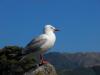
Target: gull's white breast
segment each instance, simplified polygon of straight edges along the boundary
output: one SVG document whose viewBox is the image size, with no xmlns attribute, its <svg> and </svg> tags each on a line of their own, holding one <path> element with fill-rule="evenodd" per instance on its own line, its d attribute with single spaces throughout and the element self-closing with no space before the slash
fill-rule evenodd
<svg viewBox="0 0 100 75">
<path fill-rule="evenodd" d="M 52 34 L 45 34 L 45 36 L 47 40 L 41 47 L 42 51 L 43 52 L 44 52 L 53 47 L 56 40 L 56 37 L 54 33 L 50 33 Z"/>
</svg>

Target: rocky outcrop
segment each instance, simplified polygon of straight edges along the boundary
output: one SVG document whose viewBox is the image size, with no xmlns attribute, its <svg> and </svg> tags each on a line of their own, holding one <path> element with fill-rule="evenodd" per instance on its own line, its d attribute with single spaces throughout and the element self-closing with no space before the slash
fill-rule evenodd
<svg viewBox="0 0 100 75">
<path fill-rule="evenodd" d="M 48 63 L 48 64 L 43 65 L 36 68 L 35 70 L 31 69 L 31 70 L 27 72 L 26 71 L 24 75 L 57 75 L 57 74 L 54 67 L 52 66 L 54 65 L 52 65 Z"/>
<path fill-rule="evenodd" d="M 35 55 L 31 55 L 31 53 L 29 56 L 25 55 L 27 56 L 23 56 L 22 53 L 21 55 L 23 48 L 15 46 L 7 46 L 1 49 L 0 50 L 0 75 L 57 75 L 54 67 L 52 66 L 54 65 L 48 64 L 50 63 L 42 65 L 37 65 L 39 64 L 36 60 Z"/>
</svg>

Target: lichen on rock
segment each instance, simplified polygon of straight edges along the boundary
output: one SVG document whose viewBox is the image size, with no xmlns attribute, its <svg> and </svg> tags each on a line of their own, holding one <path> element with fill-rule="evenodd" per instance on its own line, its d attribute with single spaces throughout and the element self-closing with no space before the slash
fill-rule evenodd
<svg viewBox="0 0 100 75">
<path fill-rule="evenodd" d="M 54 67 L 52 66 L 54 65 L 52 65 L 48 63 L 49 64 L 45 64 L 36 68 L 37 69 L 33 70 L 32 69 L 24 74 L 25 75 L 57 75 L 57 74 Z"/>
</svg>

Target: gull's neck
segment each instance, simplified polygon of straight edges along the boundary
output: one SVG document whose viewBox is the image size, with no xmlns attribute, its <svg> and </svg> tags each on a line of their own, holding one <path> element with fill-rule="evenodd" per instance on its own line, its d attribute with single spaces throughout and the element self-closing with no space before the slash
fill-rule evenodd
<svg viewBox="0 0 100 75">
<path fill-rule="evenodd" d="M 55 33 L 53 31 L 49 31 L 45 33 L 50 39 L 51 41 L 52 39 L 55 43 L 56 38 Z"/>
</svg>

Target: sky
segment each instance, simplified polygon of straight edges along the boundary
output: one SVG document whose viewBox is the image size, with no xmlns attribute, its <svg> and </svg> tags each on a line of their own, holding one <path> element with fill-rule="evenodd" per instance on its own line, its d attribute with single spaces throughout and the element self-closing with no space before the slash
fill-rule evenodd
<svg viewBox="0 0 100 75">
<path fill-rule="evenodd" d="M 4 46 L 15 45 L 22 47 L 24 47 L 35 37 L 42 33 L 43 28 L 46 24 L 50 24 L 60 29 L 60 31 L 56 33 L 57 39 L 55 45 L 52 49 L 51 51 L 68 52 L 100 52 L 100 0 L 0 0 L 0 48 L 3 48 Z"/>
</svg>

